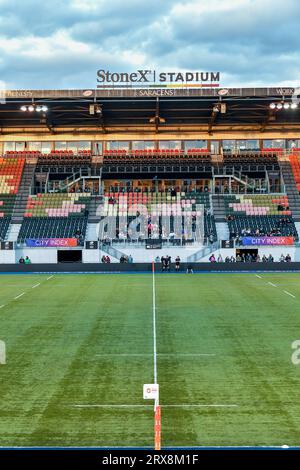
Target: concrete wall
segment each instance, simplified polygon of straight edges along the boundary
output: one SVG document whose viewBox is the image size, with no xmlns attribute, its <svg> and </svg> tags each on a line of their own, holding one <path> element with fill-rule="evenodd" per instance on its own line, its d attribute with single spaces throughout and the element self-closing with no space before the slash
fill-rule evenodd
<svg viewBox="0 0 300 470">
<path fill-rule="evenodd" d="M 265 255 L 269 256 L 271 253 L 274 258 L 274 261 L 278 261 L 282 253 L 285 257 L 288 253 L 290 255 L 293 261 L 300 261 L 300 248 L 296 248 L 292 246 L 288 247 L 280 247 L 282 246 L 274 247 L 270 247 L 266 246 L 260 247 L 248 246 L 250 247 L 236 247 L 243 249 L 253 249 L 257 248 L 259 256 L 261 257 Z M 236 249 L 221 249 L 214 252 L 215 257 L 218 257 L 220 252 L 223 259 L 224 260 L 227 256 L 231 257 L 232 256 L 236 257 Z M 204 257 L 200 262 L 208 262 L 211 255 L 210 253 L 209 255 Z"/>
<path fill-rule="evenodd" d="M 18 262 L 21 256 L 26 257 L 27 255 L 30 259 L 32 263 L 57 263 L 57 251 L 59 251 L 55 248 L 21 248 L 23 249 L 19 249 L 15 250 L 16 253 L 15 258 L 15 262 Z"/>
<path fill-rule="evenodd" d="M 99 263 L 101 258 L 100 257 L 100 251 L 98 250 L 89 250 L 83 249 L 82 252 L 82 262 L 85 263 Z"/>
<path fill-rule="evenodd" d="M 21 256 L 25 257 L 28 256 L 33 264 L 57 264 L 57 248 L 24 248 L 15 250 L 0 250 L 0 264 L 17 264 Z M 132 254 L 135 263 L 149 263 L 153 261 L 156 256 L 169 255 L 174 259 L 178 254 L 184 263 L 187 257 L 198 250 L 200 248 L 190 247 L 183 248 L 179 247 L 174 247 L 157 250 L 148 250 L 141 248 L 128 248 L 120 250 L 128 255 Z M 258 252 L 261 257 L 265 254 L 267 256 L 271 253 L 275 261 L 278 261 L 281 254 L 290 254 L 292 261 L 300 261 L 300 248 L 290 247 L 259 247 Z M 97 250 L 90 250 L 82 249 L 82 261 L 84 264 L 93 263 L 99 263 L 103 255 L 108 253 Z M 236 256 L 236 249 L 221 249 L 214 252 L 216 258 L 220 252 L 224 260 L 228 256 Z M 201 262 L 208 262 L 211 253 L 201 260 Z M 118 263 L 120 262 L 109 255 L 112 263 Z"/>
</svg>

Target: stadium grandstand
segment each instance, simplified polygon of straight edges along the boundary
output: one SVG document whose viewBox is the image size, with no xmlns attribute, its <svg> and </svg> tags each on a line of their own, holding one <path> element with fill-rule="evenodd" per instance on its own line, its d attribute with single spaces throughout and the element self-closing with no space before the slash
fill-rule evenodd
<svg viewBox="0 0 300 470">
<path fill-rule="evenodd" d="M 207 447 L 299 447 L 299 355 L 298 329 L 300 300 L 300 111 L 293 88 L 127 88 L 90 90 L 7 90 L 0 104 L 0 260 L 1 283 L 0 302 L 1 326 L 0 353 L 0 447 L 88 447 L 107 449 L 191 449 Z"/>
<path fill-rule="evenodd" d="M 271 249 L 275 259 L 288 252 L 293 261 L 297 261 L 300 223 L 300 117 L 298 105 L 293 99 L 294 88 L 212 89 L 121 89 L 47 91 L 39 90 L 7 91 L 0 107 L 1 132 L 0 141 L 0 233 L 3 249 L 0 253 L 2 263 L 16 264 L 25 251 L 33 263 L 75 262 L 80 263 L 100 263 L 104 256 L 109 256 L 112 265 L 128 259 L 129 252 L 137 264 L 150 262 L 161 253 L 162 247 L 173 259 L 177 254 L 185 262 L 208 261 L 212 253 L 221 254 L 221 258 L 235 258 L 237 249 L 254 249 L 259 258 Z M 50 250 L 46 240 L 52 240 Z"/>
</svg>

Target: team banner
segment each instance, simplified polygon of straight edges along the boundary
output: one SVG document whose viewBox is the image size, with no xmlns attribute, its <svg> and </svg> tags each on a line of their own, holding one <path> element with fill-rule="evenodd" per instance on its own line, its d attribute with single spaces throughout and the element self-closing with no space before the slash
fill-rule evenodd
<svg viewBox="0 0 300 470">
<path fill-rule="evenodd" d="M 26 239 L 26 246 L 29 247 L 76 247 L 77 245 L 77 239 L 75 238 L 46 238 L 42 239 Z"/>
<path fill-rule="evenodd" d="M 266 245 L 267 246 L 275 245 L 279 246 L 288 245 L 294 245 L 294 238 L 292 237 L 282 237 L 278 236 L 276 237 L 243 237 L 242 240 L 242 244 L 245 246 L 262 246 Z"/>
</svg>

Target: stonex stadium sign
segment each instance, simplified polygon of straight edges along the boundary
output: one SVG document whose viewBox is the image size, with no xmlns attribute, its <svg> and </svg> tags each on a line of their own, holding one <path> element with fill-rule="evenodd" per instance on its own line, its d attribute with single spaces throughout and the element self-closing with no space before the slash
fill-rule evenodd
<svg viewBox="0 0 300 470">
<path fill-rule="evenodd" d="M 155 70 L 138 70 L 135 72 L 130 73 L 126 72 L 112 72 L 101 69 L 97 71 L 97 88 L 140 88 L 144 87 L 149 88 L 186 88 L 195 87 L 199 88 L 204 87 L 219 87 L 220 76 L 220 72 L 158 72 Z"/>
</svg>

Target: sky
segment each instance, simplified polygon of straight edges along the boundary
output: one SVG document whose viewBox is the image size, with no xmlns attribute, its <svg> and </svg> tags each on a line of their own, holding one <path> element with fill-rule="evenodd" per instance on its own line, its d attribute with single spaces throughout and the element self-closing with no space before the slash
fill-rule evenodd
<svg viewBox="0 0 300 470">
<path fill-rule="evenodd" d="M 71 0 L 0 0 L 0 80 L 6 89 L 45 89 L 96 88 L 96 70 L 102 69 L 118 72 L 133 72 L 141 68 L 163 71 L 187 71 L 220 72 L 220 84 L 227 87 L 266 86 L 300 86 L 300 0 Z"/>
</svg>

